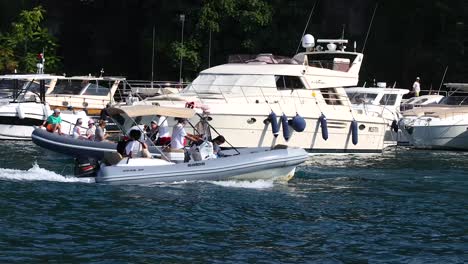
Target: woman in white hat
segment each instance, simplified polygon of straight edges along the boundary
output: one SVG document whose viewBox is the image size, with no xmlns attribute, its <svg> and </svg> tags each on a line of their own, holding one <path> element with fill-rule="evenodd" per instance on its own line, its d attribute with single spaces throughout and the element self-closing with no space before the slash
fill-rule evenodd
<svg viewBox="0 0 468 264">
<path fill-rule="evenodd" d="M 95 123 L 93 119 L 90 119 L 88 122 L 88 129 L 86 131 L 86 137 L 90 140 L 94 140 L 95 133 L 96 129 Z"/>
</svg>

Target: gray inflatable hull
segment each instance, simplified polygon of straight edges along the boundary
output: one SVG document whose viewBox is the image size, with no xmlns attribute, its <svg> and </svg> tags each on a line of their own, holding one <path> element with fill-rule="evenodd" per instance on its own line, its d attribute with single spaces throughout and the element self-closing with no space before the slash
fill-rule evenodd
<svg viewBox="0 0 468 264">
<path fill-rule="evenodd" d="M 132 166 L 131 163 L 124 165 L 102 166 L 100 169 L 96 178 L 96 182 L 110 184 L 141 184 L 146 185 L 151 184 L 181 182 L 186 181 L 196 181 L 231 180 L 280 179 L 288 180 L 293 177 L 296 167 L 308 159 L 308 155 L 305 150 L 297 148 L 289 148 L 285 149 L 264 150 L 256 149 L 249 150 L 245 149 L 238 155 L 209 160 L 195 161 L 184 163 L 150 166 Z"/>
<path fill-rule="evenodd" d="M 31 135 L 33 142 L 37 145 L 50 150 L 66 155 L 77 158 L 91 158 L 101 160 L 106 152 L 116 152 L 117 144 L 112 142 L 100 142 L 76 139 L 70 136 L 62 136 L 55 133 L 51 133 L 39 128 L 36 128 Z M 160 156 L 157 147 L 149 147 L 150 153 L 155 156 Z"/>
</svg>

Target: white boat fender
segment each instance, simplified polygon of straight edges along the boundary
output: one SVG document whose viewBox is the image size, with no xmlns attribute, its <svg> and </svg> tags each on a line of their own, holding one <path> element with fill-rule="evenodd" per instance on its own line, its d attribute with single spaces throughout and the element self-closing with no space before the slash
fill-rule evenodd
<svg viewBox="0 0 468 264">
<path fill-rule="evenodd" d="M 395 120 L 393 120 L 391 125 L 391 129 L 396 133 L 397 133 L 399 128 L 398 125 L 397 121 Z"/>
<path fill-rule="evenodd" d="M 43 104 L 42 107 L 43 112 L 44 120 L 49 116 L 49 113 L 47 105 Z"/>
<path fill-rule="evenodd" d="M 283 113 L 282 118 L 281 116 L 281 120 L 283 131 L 283 136 L 286 142 L 287 141 L 290 139 L 290 134 L 288 120 L 287 116 Z"/>
<path fill-rule="evenodd" d="M 351 123 L 350 130 L 351 128 L 352 138 L 352 142 L 355 146 L 358 142 L 358 124 L 356 120 L 353 120 Z"/>
<path fill-rule="evenodd" d="M 327 120 L 326 116 L 322 113 L 318 120 L 319 120 L 321 128 L 322 138 L 326 141 L 328 138 L 328 133 Z"/>
<path fill-rule="evenodd" d="M 289 123 L 294 130 L 294 131 L 298 132 L 302 132 L 304 131 L 306 127 L 306 123 L 303 117 L 302 117 L 296 113 L 296 114 L 297 115 L 290 120 L 289 119 Z"/>
<path fill-rule="evenodd" d="M 276 137 L 278 136 L 279 132 L 279 126 L 276 114 L 273 111 L 269 114 L 268 119 L 271 124 L 273 136 Z"/>
<path fill-rule="evenodd" d="M 25 117 L 24 111 L 21 104 L 19 104 L 16 108 L 16 113 L 19 119 L 24 119 Z"/>
</svg>

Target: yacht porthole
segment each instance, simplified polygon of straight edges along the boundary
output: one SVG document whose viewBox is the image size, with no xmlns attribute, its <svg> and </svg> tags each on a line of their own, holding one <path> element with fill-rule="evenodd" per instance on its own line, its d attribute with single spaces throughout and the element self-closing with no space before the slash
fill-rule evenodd
<svg viewBox="0 0 468 264">
<path fill-rule="evenodd" d="M 256 122 L 256 119 L 255 118 L 251 118 L 247 120 L 247 122 L 248 124 L 252 124 Z"/>
<path fill-rule="evenodd" d="M 63 101 L 62 104 L 64 106 L 68 106 L 68 102 L 67 101 Z"/>
<path fill-rule="evenodd" d="M 211 121 L 214 119 L 210 116 L 207 116 L 206 119 L 207 121 Z"/>
<path fill-rule="evenodd" d="M 363 130 L 367 127 L 366 126 L 362 124 L 360 125 L 359 126 L 359 130 Z"/>
<path fill-rule="evenodd" d="M 82 103 L 83 107 L 87 107 L 88 105 L 88 103 L 86 102 L 84 102 Z"/>
</svg>

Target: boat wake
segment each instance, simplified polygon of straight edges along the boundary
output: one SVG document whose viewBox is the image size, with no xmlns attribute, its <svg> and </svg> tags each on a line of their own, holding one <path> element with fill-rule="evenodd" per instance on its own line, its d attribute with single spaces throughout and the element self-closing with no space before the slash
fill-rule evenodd
<svg viewBox="0 0 468 264">
<path fill-rule="evenodd" d="M 65 176 L 61 175 L 49 170 L 41 168 L 35 163 L 32 168 L 28 170 L 8 169 L 0 168 L 0 179 L 14 180 L 21 181 L 43 181 L 66 182 L 82 182 L 85 181 L 85 182 L 89 181 L 71 176 Z"/>
<path fill-rule="evenodd" d="M 206 182 L 211 183 L 215 185 L 226 187 L 238 188 L 257 189 L 268 189 L 273 187 L 274 185 L 274 181 L 273 179 L 271 180 L 264 180 L 246 181 L 248 180 L 242 181 L 237 181 L 233 180 L 225 181 L 208 181 Z"/>
</svg>

